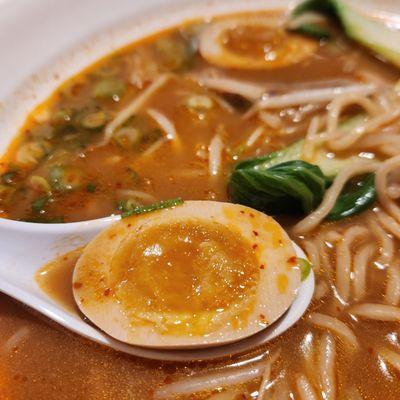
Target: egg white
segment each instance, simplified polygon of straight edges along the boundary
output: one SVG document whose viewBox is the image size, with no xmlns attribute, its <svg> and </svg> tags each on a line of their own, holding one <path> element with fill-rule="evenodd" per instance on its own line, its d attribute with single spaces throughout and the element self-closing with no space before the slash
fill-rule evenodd
<svg viewBox="0 0 400 400">
<path fill-rule="evenodd" d="M 73 291 L 75 300 L 81 311 L 97 326 L 112 337 L 129 344 L 157 348 L 197 348 L 233 342 L 257 333 L 274 322 L 289 308 L 295 297 L 300 284 L 300 270 L 296 261 L 296 254 L 291 241 L 286 233 L 275 220 L 265 214 L 244 206 L 221 202 L 203 201 L 187 201 L 180 206 L 130 217 L 120 220 L 94 238 L 87 246 L 76 264 L 73 276 Z M 239 329 L 229 324 L 218 325 L 206 335 L 169 334 L 152 324 L 133 324 L 128 316 L 129 310 L 125 310 L 116 297 L 103 295 L 107 290 L 111 264 L 114 256 L 121 244 L 127 237 L 134 238 L 138 233 L 160 225 L 193 222 L 197 224 L 205 224 L 216 223 L 224 225 L 241 237 L 253 250 L 259 265 L 259 279 L 254 296 L 254 306 L 248 316 L 247 323 Z M 154 315 L 157 319 L 168 318 L 164 315 Z M 278 281 L 284 281 L 284 291 Z"/>
</svg>

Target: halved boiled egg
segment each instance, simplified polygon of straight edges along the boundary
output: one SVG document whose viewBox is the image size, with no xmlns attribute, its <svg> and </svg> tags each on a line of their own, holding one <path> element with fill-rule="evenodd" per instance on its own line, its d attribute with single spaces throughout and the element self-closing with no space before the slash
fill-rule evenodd
<svg viewBox="0 0 400 400">
<path fill-rule="evenodd" d="M 162 348 L 204 347 L 236 341 L 260 331 L 275 321 L 289 308 L 295 297 L 300 284 L 300 271 L 292 242 L 277 222 L 264 214 L 245 206 L 211 201 L 186 201 L 180 206 L 122 219 L 101 233 L 88 244 L 76 265 L 73 276 L 73 290 L 75 299 L 80 309 L 94 324 L 113 337 L 129 344 Z"/>
<path fill-rule="evenodd" d="M 301 62 L 312 55 L 318 49 L 318 41 L 287 31 L 284 25 L 282 18 L 262 16 L 256 17 L 244 16 L 235 18 L 225 19 L 214 22 L 205 29 L 200 36 L 199 46 L 200 54 L 210 63 L 220 67 L 236 69 L 257 70 L 280 68 Z"/>
</svg>

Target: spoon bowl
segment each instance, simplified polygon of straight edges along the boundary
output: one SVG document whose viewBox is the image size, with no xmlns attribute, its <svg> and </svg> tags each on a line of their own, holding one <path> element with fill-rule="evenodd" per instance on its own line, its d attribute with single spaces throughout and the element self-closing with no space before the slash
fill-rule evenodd
<svg viewBox="0 0 400 400">
<path fill-rule="evenodd" d="M 35 275 L 42 266 L 59 256 L 86 244 L 101 231 L 120 218 L 118 215 L 90 221 L 62 224 L 39 224 L 0 219 L 0 291 L 23 303 L 70 330 L 86 338 L 105 346 L 133 355 L 145 358 L 169 361 L 186 361 L 215 359 L 244 352 L 249 349 L 259 346 L 271 340 L 289 329 L 305 312 L 312 298 L 314 287 L 314 275 L 312 271 L 307 278 L 302 282 L 297 295 L 290 308 L 274 323 L 259 333 L 237 342 L 217 347 L 197 349 L 179 350 L 175 349 L 165 350 L 153 349 L 129 345 L 114 339 L 85 321 L 77 314 L 66 310 L 42 291 L 35 280 Z M 304 252 L 293 242 L 298 257 L 305 257 Z"/>
</svg>

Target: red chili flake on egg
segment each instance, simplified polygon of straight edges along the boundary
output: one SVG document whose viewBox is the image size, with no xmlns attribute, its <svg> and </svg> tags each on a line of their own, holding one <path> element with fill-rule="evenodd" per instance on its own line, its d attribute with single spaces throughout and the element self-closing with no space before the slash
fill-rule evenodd
<svg viewBox="0 0 400 400">
<path fill-rule="evenodd" d="M 75 282 L 74 281 L 73 286 L 75 289 L 80 289 L 83 285 L 83 284 L 79 282 Z"/>
<path fill-rule="evenodd" d="M 104 296 L 109 296 L 111 294 L 112 290 L 109 288 L 108 288 L 104 291 L 103 295 L 104 293 Z"/>
<path fill-rule="evenodd" d="M 265 265 L 263 264 L 261 264 L 260 267 L 260 269 L 265 269 Z"/>
<path fill-rule="evenodd" d="M 252 219 L 253 218 L 256 216 L 254 214 L 250 212 L 249 215 Z"/>
<path fill-rule="evenodd" d="M 245 211 L 241 210 L 240 211 L 241 214 L 245 214 Z"/>
<path fill-rule="evenodd" d="M 253 244 L 252 246 L 252 250 L 253 248 L 255 250 L 258 246 L 258 244 Z"/>
<path fill-rule="evenodd" d="M 266 318 L 264 314 L 260 314 L 259 317 L 261 320 L 265 320 Z"/>
<path fill-rule="evenodd" d="M 254 229 L 252 233 L 256 236 L 257 236 L 260 234 L 256 231 Z"/>
<path fill-rule="evenodd" d="M 130 223 L 126 226 L 129 228 L 133 225 Z"/>
<path fill-rule="evenodd" d="M 297 262 L 297 257 L 295 256 L 291 256 L 293 257 L 288 258 L 287 262 L 291 264 L 296 264 Z"/>
<path fill-rule="evenodd" d="M 64 261 L 68 260 L 68 256 L 64 256 L 63 259 Z"/>
</svg>

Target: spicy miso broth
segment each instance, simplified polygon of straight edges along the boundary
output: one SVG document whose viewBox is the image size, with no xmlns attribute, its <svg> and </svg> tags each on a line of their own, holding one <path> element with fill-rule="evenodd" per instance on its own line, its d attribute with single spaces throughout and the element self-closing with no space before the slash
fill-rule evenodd
<svg viewBox="0 0 400 400">
<path fill-rule="evenodd" d="M 311 155 L 303 159 L 313 164 L 321 146 L 325 159 L 338 161 L 334 174 L 324 165 L 318 167 L 327 183 L 319 199 L 312 198 L 310 208 L 280 196 L 270 209 L 291 236 L 306 252 L 316 272 L 316 290 L 309 311 L 294 327 L 264 347 L 240 356 L 206 363 L 163 363 L 135 358 L 100 347 L 66 331 L 2 295 L 0 301 L 0 399 L 150 399 L 154 398 L 205 399 L 257 399 L 263 374 L 247 380 L 237 378 L 244 369 L 267 362 L 271 371 L 263 399 L 399 399 L 400 327 L 399 215 L 397 211 L 399 194 L 398 170 L 378 170 L 390 159 L 394 166 L 400 151 L 399 95 L 393 88 L 400 75 L 399 70 L 348 39 L 335 26 L 333 38 L 318 39 L 285 29 L 284 15 L 276 12 L 229 16 L 209 21 L 195 21 L 151 36 L 111 54 L 63 84 L 51 97 L 34 109 L 1 160 L 0 217 L 37 223 L 68 223 L 124 213 L 141 206 L 173 198 L 187 200 L 248 201 L 251 207 L 268 207 L 257 197 L 266 190 L 264 186 L 253 194 L 247 185 L 240 194 L 230 175 L 239 162 L 281 151 L 282 162 L 292 161 L 286 149 L 304 139 Z M 337 175 L 361 162 L 375 163 L 347 179 L 374 172 L 377 195 L 363 208 L 348 207 L 313 227 L 295 225 L 318 207 Z M 341 133 L 349 119 L 366 130 L 355 142 L 334 146 L 345 139 L 341 136 L 315 144 L 315 137 L 330 130 Z M 206 32 L 219 24 L 227 27 L 221 40 L 228 54 L 210 50 L 212 34 Z M 185 384 L 204 375 L 204 390 L 185 391 Z M 365 179 L 354 183 L 361 190 L 371 183 Z M 215 388 L 208 384 L 212 376 L 222 380 Z M 183 395 L 170 387 L 180 381 Z M 358 204 L 355 195 L 344 198 Z"/>
</svg>

